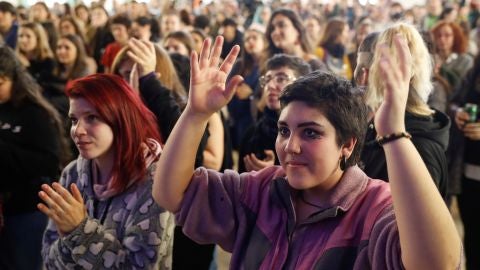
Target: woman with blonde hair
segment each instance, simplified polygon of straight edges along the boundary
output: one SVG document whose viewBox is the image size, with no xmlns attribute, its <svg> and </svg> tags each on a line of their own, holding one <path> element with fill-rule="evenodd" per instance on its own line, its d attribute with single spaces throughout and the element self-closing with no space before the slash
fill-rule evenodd
<svg viewBox="0 0 480 270">
<path fill-rule="evenodd" d="M 19 29 L 16 53 L 21 63 L 41 86 L 52 73 L 55 65 L 54 56 L 49 44 L 47 34 L 44 28 L 39 23 L 29 22 L 21 25 Z"/>
<path fill-rule="evenodd" d="M 387 44 L 376 48 L 369 73 L 368 83 L 369 83 L 365 98 L 367 104 L 375 114 L 385 98 L 385 79 L 382 75 L 382 63 L 380 51 L 384 46 L 393 57 L 398 57 L 399 51 L 391 47 L 396 36 L 403 36 L 406 40 L 411 55 L 409 91 L 406 106 L 405 123 L 407 132 L 411 134 L 413 143 L 419 152 L 441 194 L 445 199 L 446 195 L 448 173 L 445 153 L 448 145 L 448 138 L 450 123 L 449 118 L 443 113 L 432 109 L 427 105 L 427 100 L 432 89 L 432 62 L 427 48 L 419 32 L 412 25 L 401 23 L 393 26 L 384 31 L 378 38 L 377 44 Z M 376 142 L 377 132 L 372 120 L 369 125 L 361 158 L 365 166 L 364 171 L 371 177 L 388 181 L 389 177 L 387 172 L 385 155 L 381 146 Z"/>
</svg>

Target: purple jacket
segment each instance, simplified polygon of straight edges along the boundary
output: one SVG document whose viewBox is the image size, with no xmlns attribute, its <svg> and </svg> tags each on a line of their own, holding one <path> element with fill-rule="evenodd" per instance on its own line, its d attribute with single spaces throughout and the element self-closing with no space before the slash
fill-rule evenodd
<svg viewBox="0 0 480 270">
<path fill-rule="evenodd" d="M 357 167 L 350 167 L 325 203 L 325 207 L 309 217 L 305 222 L 297 225 L 293 204 L 293 198 L 298 193 L 289 186 L 282 168 L 275 166 L 256 172 L 240 174 L 228 170 L 224 174 L 202 168 L 197 169 L 187 190 L 180 209 L 176 214 L 177 224 L 182 226 L 185 234 L 200 243 L 216 243 L 226 250 L 232 252 L 231 269 L 403 269 L 398 230 L 393 210 L 389 184 L 378 180 L 372 180 Z"/>
</svg>

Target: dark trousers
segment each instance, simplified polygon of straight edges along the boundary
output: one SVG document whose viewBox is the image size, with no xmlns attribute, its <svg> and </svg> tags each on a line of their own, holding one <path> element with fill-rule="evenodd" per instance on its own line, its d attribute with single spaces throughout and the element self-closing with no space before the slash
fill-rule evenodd
<svg viewBox="0 0 480 270">
<path fill-rule="evenodd" d="M 177 226 L 176 225 L 174 234 L 173 257 L 172 270 L 188 270 L 192 269 L 199 270 L 208 270 L 212 261 L 215 244 L 202 245 L 198 244 L 183 234 L 181 227 Z"/>
<path fill-rule="evenodd" d="M 462 192 L 458 197 L 458 202 L 460 213 L 464 227 L 464 247 L 466 258 L 466 266 L 467 270 L 475 270 L 480 269 L 480 181 L 469 179 L 464 177 L 462 180 Z"/>
<path fill-rule="evenodd" d="M 42 239 L 48 220 L 47 216 L 37 210 L 35 212 L 5 217 L 5 226 L 0 234 L 0 269 L 5 270 L 38 270 L 42 269 L 41 249 L 42 243 Z"/>
</svg>

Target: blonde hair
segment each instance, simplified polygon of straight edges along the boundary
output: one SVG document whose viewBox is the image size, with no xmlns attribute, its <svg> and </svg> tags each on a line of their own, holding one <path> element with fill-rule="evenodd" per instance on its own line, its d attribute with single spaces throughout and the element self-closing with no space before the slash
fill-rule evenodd
<svg viewBox="0 0 480 270">
<path fill-rule="evenodd" d="M 20 28 L 27 28 L 33 31 L 36 39 L 37 43 L 34 54 L 37 60 L 44 60 L 48 58 L 54 58 L 53 52 L 49 45 L 47 33 L 41 24 L 34 22 L 28 22 L 21 25 Z M 23 52 L 25 51 L 20 50 L 19 46 L 17 46 L 16 50 L 18 54 L 22 54 L 27 55 L 28 52 Z"/>
<path fill-rule="evenodd" d="M 426 102 L 433 87 L 431 82 L 432 72 L 432 62 L 427 48 L 419 32 L 412 25 L 404 23 L 399 23 L 390 27 L 380 34 L 377 44 L 385 44 L 389 47 L 390 53 L 395 59 L 398 53 L 394 45 L 394 38 L 396 34 L 401 34 L 406 40 L 412 57 L 411 68 L 410 90 L 409 90 L 406 109 L 410 113 L 422 116 L 431 115 L 433 111 L 429 108 Z M 384 88 L 383 83 L 385 79 L 381 74 L 379 64 L 380 58 L 380 54 L 379 50 L 375 50 L 372 63 L 369 74 L 369 83 L 366 95 L 366 102 L 368 106 L 375 111 L 383 101 L 384 95 Z"/>
</svg>

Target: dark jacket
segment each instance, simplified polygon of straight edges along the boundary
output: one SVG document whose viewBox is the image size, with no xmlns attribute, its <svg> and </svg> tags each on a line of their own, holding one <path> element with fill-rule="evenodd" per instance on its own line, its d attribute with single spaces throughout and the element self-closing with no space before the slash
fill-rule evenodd
<svg viewBox="0 0 480 270">
<path fill-rule="evenodd" d="M 421 117 L 413 115 L 407 112 L 405 118 L 406 129 L 412 136 L 412 141 L 426 165 L 432 177 L 442 196 L 445 198 L 447 193 L 448 176 L 446 155 L 449 139 L 450 120 L 446 115 L 436 110 L 432 117 Z M 388 181 L 388 175 L 385 156 L 383 148 L 377 143 L 375 139 L 377 135 L 372 121 L 369 125 L 366 136 L 364 148 L 361 154 L 361 160 L 364 166 L 364 170 L 367 175 L 373 178 L 380 179 Z"/>
<path fill-rule="evenodd" d="M 279 161 L 275 151 L 275 143 L 278 131 L 277 120 L 278 122 L 279 114 L 275 111 L 273 111 L 267 108 L 266 107 L 264 113 L 262 116 L 257 122 L 246 131 L 241 142 L 239 152 L 239 157 L 238 172 L 245 172 L 246 170 L 243 158 L 250 153 L 254 153 L 258 159 L 264 159 L 266 156 L 264 150 L 273 150 L 275 154 L 275 164 L 278 165 Z"/>
<path fill-rule="evenodd" d="M 39 201 L 38 193 L 42 183 L 49 183 L 54 180 L 59 176 L 60 168 L 60 149 L 59 136 L 54 125 L 46 111 L 37 105 L 27 100 L 19 106 L 15 106 L 9 102 L 0 105 L 0 169 L 1 173 L 0 186 L 0 193 L 2 194 L 4 202 L 4 210 L 5 216 L 29 212 L 37 210 L 36 205 Z"/>
</svg>

